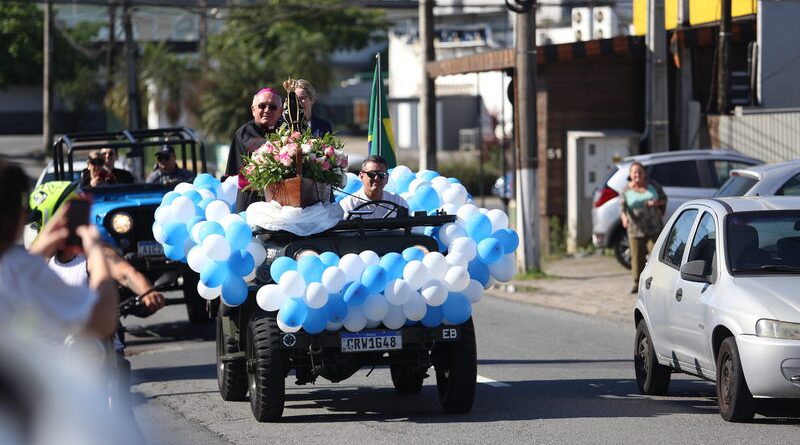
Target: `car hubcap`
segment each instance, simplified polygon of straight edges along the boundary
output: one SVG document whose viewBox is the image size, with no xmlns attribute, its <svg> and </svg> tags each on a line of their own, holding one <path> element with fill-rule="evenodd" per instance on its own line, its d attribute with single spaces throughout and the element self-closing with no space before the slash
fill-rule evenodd
<svg viewBox="0 0 800 445">
<path fill-rule="evenodd" d="M 731 375 L 732 373 L 732 363 L 727 354 L 723 359 L 723 365 L 721 369 L 720 384 L 720 404 L 726 408 L 730 405 L 731 399 L 732 387 L 731 389 L 732 381 Z"/>
<path fill-rule="evenodd" d="M 639 369 L 643 376 L 646 377 L 647 373 L 647 359 L 649 347 L 647 339 L 644 335 L 640 340 L 638 349 Z"/>
</svg>

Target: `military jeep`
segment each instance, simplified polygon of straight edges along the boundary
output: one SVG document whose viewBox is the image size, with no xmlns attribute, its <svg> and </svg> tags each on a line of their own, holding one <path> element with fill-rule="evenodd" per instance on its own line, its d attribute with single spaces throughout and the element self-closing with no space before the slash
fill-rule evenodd
<svg viewBox="0 0 800 445">
<path fill-rule="evenodd" d="M 81 187 L 81 191 L 90 195 L 92 200 L 90 219 L 100 231 L 102 238 L 139 271 L 153 281 L 166 272 L 173 271 L 183 278 L 165 290 L 182 289 L 190 323 L 211 322 L 206 301 L 197 294 L 198 275 L 190 270 L 184 263 L 167 259 L 160 244 L 155 240 L 153 235 L 154 213 L 165 194 L 173 189 L 175 185 L 147 184 L 144 180 L 153 169 L 153 165 L 145 165 L 146 155 L 165 145 L 173 147 L 178 163 L 196 174 L 206 171 L 206 161 L 203 143 L 190 128 L 181 127 L 143 130 L 124 130 L 119 132 L 66 134 L 56 140 L 53 146 L 52 172 L 44 172 L 42 177 L 60 181 L 74 181 L 73 187 L 78 187 L 81 173 L 74 168 L 85 164 L 84 159 L 89 151 L 104 148 L 112 148 L 125 155 L 125 165 L 136 181 L 131 184 L 111 184 L 95 187 Z M 133 296 L 127 288 L 121 288 L 121 301 Z"/>
<path fill-rule="evenodd" d="M 218 311 L 216 339 L 217 373 L 220 395 L 226 401 L 244 401 L 248 395 L 254 417 L 260 422 L 275 422 L 282 417 L 285 399 L 285 381 L 292 369 L 298 385 L 314 382 L 320 376 L 334 383 L 345 380 L 363 367 L 388 366 L 395 389 L 400 394 L 419 394 L 428 369 L 434 366 L 439 399 L 444 411 L 450 413 L 462 413 L 470 411 L 474 399 L 477 371 L 475 333 L 471 318 L 460 325 L 444 325 L 431 328 L 418 324 L 407 324 L 399 329 L 389 329 L 382 325 L 357 332 L 350 332 L 344 329 L 310 334 L 302 330 L 292 333 L 283 332 L 279 329 L 276 312 L 266 312 L 257 305 L 255 294 L 260 286 L 271 283 L 270 266 L 275 259 L 285 255 L 296 259 L 305 254 L 330 251 L 340 255 L 371 250 L 382 256 L 390 252 L 400 252 L 413 245 L 425 251 L 438 251 L 436 239 L 411 230 L 415 227 L 438 226 L 455 221 L 454 215 L 426 215 L 422 212 L 410 217 L 407 213 L 396 218 L 344 220 L 325 232 L 302 237 L 283 231 L 257 230 L 254 234 L 267 250 L 267 260 L 257 270 L 257 278 L 242 306 L 231 307 L 221 303 Z"/>
</svg>

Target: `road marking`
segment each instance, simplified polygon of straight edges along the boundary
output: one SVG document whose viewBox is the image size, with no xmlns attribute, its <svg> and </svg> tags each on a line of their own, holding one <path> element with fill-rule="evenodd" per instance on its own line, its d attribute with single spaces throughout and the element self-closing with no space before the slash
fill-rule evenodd
<svg viewBox="0 0 800 445">
<path fill-rule="evenodd" d="M 484 383 L 494 387 L 510 387 L 511 385 L 501 382 L 496 381 L 483 376 L 478 375 L 476 379 L 477 383 Z"/>
</svg>

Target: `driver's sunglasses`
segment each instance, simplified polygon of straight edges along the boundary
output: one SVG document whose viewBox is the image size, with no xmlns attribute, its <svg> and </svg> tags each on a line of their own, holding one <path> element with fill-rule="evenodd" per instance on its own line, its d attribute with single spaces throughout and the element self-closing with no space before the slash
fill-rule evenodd
<svg viewBox="0 0 800 445">
<path fill-rule="evenodd" d="M 389 176 L 387 172 L 381 171 L 362 171 L 362 173 L 366 174 L 369 178 L 373 180 L 377 178 L 377 179 L 382 180 L 386 180 Z"/>
<path fill-rule="evenodd" d="M 279 109 L 278 105 L 272 104 L 262 103 L 258 103 L 257 107 L 262 110 L 267 109 L 271 111 L 275 111 Z"/>
</svg>

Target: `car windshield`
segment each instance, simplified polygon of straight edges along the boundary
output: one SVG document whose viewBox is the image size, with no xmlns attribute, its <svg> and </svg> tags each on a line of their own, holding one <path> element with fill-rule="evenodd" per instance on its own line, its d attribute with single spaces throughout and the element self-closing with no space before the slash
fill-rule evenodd
<svg viewBox="0 0 800 445">
<path fill-rule="evenodd" d="M 738 176 L 732 176 L 715 192 L 714 197 L 744 196 L 758 181 L 757 179 L 749 177 L 736 175 Z"/>
<path fill-rule="evenodd" d="M 754 273 L 771 274 L 800 274 L 800 210 L 784 211 L 746 212 L 731 214 L 725 221 L 727 259 L 733 274 L 741 273 L 748 274 Z"/>
</svg>

